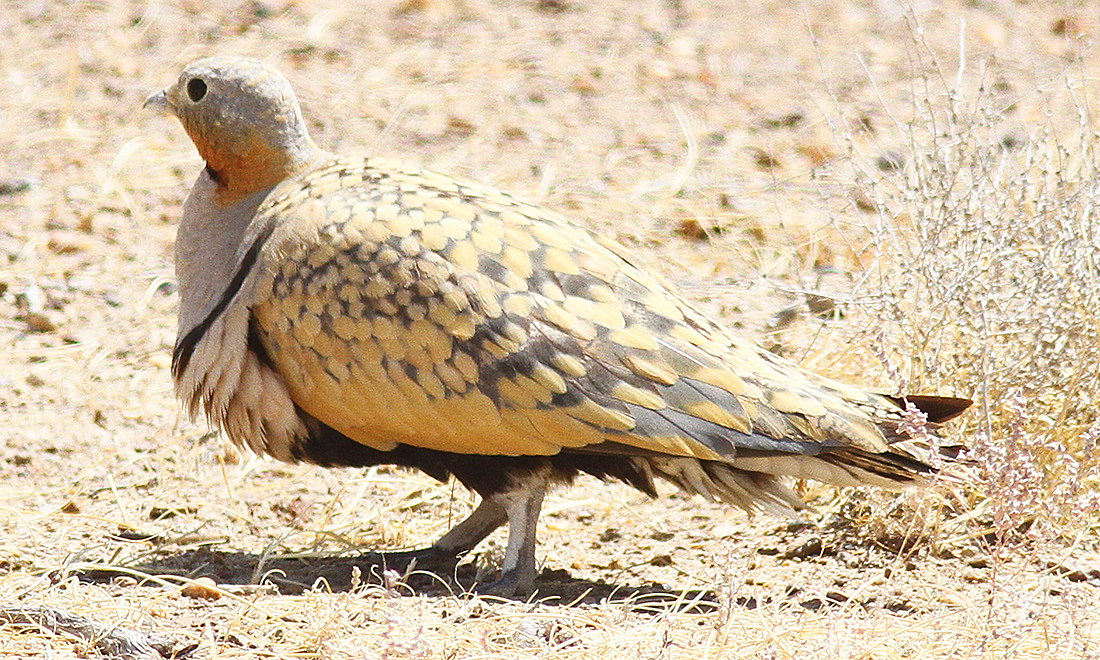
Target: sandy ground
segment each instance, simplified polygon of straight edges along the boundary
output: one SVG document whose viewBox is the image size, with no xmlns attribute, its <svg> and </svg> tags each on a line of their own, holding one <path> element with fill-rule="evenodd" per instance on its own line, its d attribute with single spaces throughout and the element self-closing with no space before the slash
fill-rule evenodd
<svg viewBox="0 0 1100 660">
<path fill-rule="evenodd" d="M 94 640 L 3 622 L 13 607 L 42 606 L 163 637 L 179 657 L 729 657 L 768 658 L 1095 657 L 1100 639 L 1100 562 L 1095 531 L 1028 544 L 997 538 L 946 489 L 895 496 L 804 488 L 819 511 L 798 522 L 745 514 L 670 493 L 654 502 L 624 487 L 584 481 L 549 498 L 541 523 L 539 603 L 453 597 L 445 584 L 420 576 L 364 587 L 351 574 L 367 551 L 421 546 L 468 512 L 474 501 L 462 488 L 396 470 L 321 470 L 242 457 L 177 411 L 169 373 L 176 304 L 171 255 L 180 203 L 201 164 L 178 124 L 139 109 L 145 96 L 169 83 L 192 57 L 217 53 L 258 55 L 281 67 L 295 86 L 316 139 L 326 149 L 387 155 L 489 184 L 562 210 L 595 231 L 615 236 L 705 309 L 779 352 L 849 380 L 892 390 L 887 368 L 850 356 L 875 350 L 845 343 L 868 332 L 858 314 L 834 314 L 858 293 L 872 253 L 851 161 L 885 172 L 903 165 L 911 149 L 903 130 L 930 76 L 1004 97 L 1004 140 L 1026 140 L 1039 108 L 1036 92 L 1075 77 L 1095 86 L 1097 22 L 1086 3 L 1001 2 L 961 3 L 636 2 L 428 0 L 364 3 L 355 9 L 327 2 L 246 1 L 215 10 L 199 4 L 103 2 L 5 2 L 0 15 L 0 530 L 0 657 L 94 657 Z M 504 539 L 496 534 L 459 573 L 467 583 L 499 557 Z M 214 601 L 185 597 L 179 585 L 198 577 L 211 577 L 225 589 Z"/>
</svg>

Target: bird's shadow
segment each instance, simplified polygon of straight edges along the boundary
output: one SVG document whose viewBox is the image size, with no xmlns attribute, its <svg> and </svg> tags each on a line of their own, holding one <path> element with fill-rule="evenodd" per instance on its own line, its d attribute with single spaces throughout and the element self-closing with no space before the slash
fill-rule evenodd
<svg viewBox="0 0 1100 660">
<path fill-rule="evenodd" d="M 281 594 L 292 595 L 319 588 L 340 592 L 379 584 L 393 593 L 433 596 L 468 595 L 477 580 L 477 568 L 471 563 L 462 563 L 455 567 L 407 566 L 409 553 L 370 553 L 358 556 L 326 556 L 303 558 L 272 558 L 250 553 L 202 548 L 166 555 L 127 567 L 91 566 L 80 570 L 77 577 L 88 582 L 109 582 L 122 575 L 173 576 L 192 579 L 208 577 L 220 585 L 268 584 L 276 586 Z M 536 580 L 534 594 L 515 600 L 567 605 L 595 604 L 608 601 L 623 603 L 633 610 L 708 612 L 718 607 L 716 594 L 709 590 L 675 590 L 660 584 L 637 585 L 615 584 L 572 577 L 566 570 L 543 570 Z"/>
</svg>

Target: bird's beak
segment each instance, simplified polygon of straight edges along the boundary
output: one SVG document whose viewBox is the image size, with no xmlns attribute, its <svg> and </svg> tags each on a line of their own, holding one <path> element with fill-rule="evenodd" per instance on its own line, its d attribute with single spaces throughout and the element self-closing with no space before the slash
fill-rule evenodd
<svg viewBox="0 0 1100 660">
<path fill-rule="evenodd" d="M 147 97 L 143 104 L 143 109 L 151 109 L 164 114 L 172 114 L 172 109 L 167 99 L 166 90 L 161 90 Z"/>
</svg>

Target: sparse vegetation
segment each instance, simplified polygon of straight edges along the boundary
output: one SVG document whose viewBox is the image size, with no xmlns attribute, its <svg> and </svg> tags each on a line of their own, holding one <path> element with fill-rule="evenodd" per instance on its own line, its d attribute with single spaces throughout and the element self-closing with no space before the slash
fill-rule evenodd
<svg viewBox="0 0 1100 660">
<path fill-rule="evenodd" d="M 889 120 L 871 144 L 886 141 L 905 145 L 905 165 L 888 167 L 860 149 L 858 135 L 839 133 L 851 146 L 855 191 L 870 204 L 860 212 L 872 237 L 866 249 L 864 280 L 852 293 L 860 315 L 869 320 L 852 342 L 879 354 L 900 390 L 969 392 L 977 404 L 963 431 L 978 471 L 971 502 L 987 508 L 999 538 L 1037 523 L 1047 534 L 1074 533 L 1097 524 L 1100 466 L 1096 409 L 1100 399 L 1100 373 L 1094 367 L 1100 357 L 1100 289 L 1098 285 L 1100 173 L 1096 156 L 1099 137 L 1087 80 L 1072 66 L 1046 88 L 1030 90 L 1018 100 L 996 90 L 1007 74 L 995 64 L 960 65 L 952 77 L 914 25 L 909 59 L 921 67 L 904 108 L 882 107 Z M 1024 113 L 1037 117 L 1033 123 L 1016 121 Z M 874 347 L 889 347 L 887 356 Z"/>
</svg>

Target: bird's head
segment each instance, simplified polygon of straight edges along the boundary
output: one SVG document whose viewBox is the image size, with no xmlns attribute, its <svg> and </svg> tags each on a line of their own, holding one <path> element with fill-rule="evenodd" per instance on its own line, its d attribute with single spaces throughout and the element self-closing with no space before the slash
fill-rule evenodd
<svg viewBox="0 0 1100 660">
<path fill-rule="evenodd" d="M 272 186 L 304 169 L 319 156 L 320 152 L 309 136 L 294 92 L 286 78 L 274 68 L 254 59 L 229 56 L 217 56 L 197 60 L 187 65 L 173 85 L 148 97 L 143 106 L 172 114 L 178 118 L 218 184 L 219 198 L 228 203 Z"/>
</svg>

